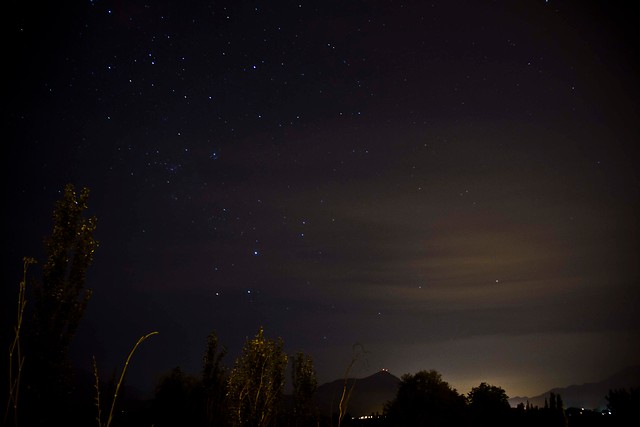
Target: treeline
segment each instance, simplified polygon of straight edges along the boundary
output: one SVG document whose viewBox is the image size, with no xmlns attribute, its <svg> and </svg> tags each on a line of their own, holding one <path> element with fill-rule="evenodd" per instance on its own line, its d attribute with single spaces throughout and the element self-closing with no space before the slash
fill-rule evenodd
<svg viewBox="0 0 640 427">
<path fill-rule="evenodd" d="M 403 427 L 407 426 L 496 427 L 516 426 L 527 427 L 562 427 L 619 426 L 634 425 L 638 420 L 638 389 L 627 390 L 611 390 L 607 396 L 610 411 L 603 413 L 574 408 L 565 409 L 561 394 L 550 393 L 543 407 L 520 403 L 516 408 L 510 407 L 505 389 L 482 382 L 465 395 L 458 392 L 435 370 L 426 370 L 402 376 L 395 397 L 386 404 L 381 414 L 351 416 L 349 405 L 353 382 L 345 380 L 342 397 L 338 396 L 333 414 L 320 412 L 314 398 L 318 383 L 311 356 L 299 352 L 292 356 L 284 355 L 282 339 L 268 339 L 261 327 L 256 336 L 246 341 L 241 354 L 230 369 L 224 367 L 222 359 L 226 353 L 224 348 L 220 349 L 215 332 L 209 336 L 203 361 L 202 374 L 198 377 L 186 374 L 179 366 L 165 374 L 157 383 L 154 396 L 151 400 L 125 402 L 117 420 L 120 426 L 179 426 L 264 427 L 273 426 L 296 427 Z M 288 361 L 292 364 L 291 369 L 292 395 L 284 395 L 285 372 Z"/>
<path fill-rule="evenodd" d="M 505 390 L 498 386 L 482 383 L 474 388 L 466 395 L 460 394 L 445 381 L 437 371 L 431 370 L 402 376 L 396 397 L 386 405 L 379 424 L 390 427 L 411 426 L 506 426 L 567 426 L 567 421 L 559 394 L 553 397 L 554 405 L 541 408 L 522 405 L 517 408 L 511 408 Z"/>
<path fill-rule="evenodd" d="M 402 376 L 395 398 L 386 404 L 383 413 L 363 419 L 349 415 L 349 400 L 353 391 L 353 383 L 346 380 L 357 355 L 347 367 L 343 389 L 334 414 L 320 413 L 314 398 L 318 385 L 312 357 L 302 352 L 290 356 L 284 352 L 282 339 L 269 339 L 262 328 L 244 344 L 240 355 L 228 369 L 223 362 L 226 352 L 213 331 L 207 338 L 200 376 L 189 375 L 178 367 L 164 374 L 155 386 L 153 399 L 137 400 L 127 396 L 126 369 L 138 346 L 156 332 L 145 335 L 136 343 L 120 373 L 107 381 L 101 381 L 95 359 L 93 377 L 90 383 L 76 377 L 69 356 L 69 348 L 92 294 L 85 286 L 85 276 L 98 245 L 93 236 L 96 226 L 96 218 L 84 218 L 89 192 L 86 188 L 79 193 L 69 184 L 53 210 L 53 232 L 45 243 L 46 261 L 42 264 L 41 273 L 27 284 L 28 270 L 37 261 L 25 257 L 22 281 L 19 285 L 14 324 L 10 332 L 8 357 L 3 361 L 8 368 L 1 397 L 6 404 L 2 420 L 5 426 L 94 425 L 99 427 L 126 426 L 312 427 L 362 425 L 397 427 L 414 426 L 545 426 L 638 425 L 639 390 L 611 390 L 607 397 L 611 414 L 565 410 L 561 396 L 551 394 L 543 409 L 526 405 L 510 408 L 505 391 L 500 387 L 482 383 L 465 395 L 460 394 L 432 370 Z M 290 363 L 292 395 L 284 396 L 287 367 Z"/>
<path fill-rule="evenodd" d="M 215 331 L 209 335 L 200 376 L 189 375 L 178 366 L 161 377 L 155 388 L 154 397 L 147 401 L 129 401 L 124 403 L 117 420 L 117 425 L 190 426 L 226 426 L 230 427 L 249 426 L 255 427 L 268 426 L 317 426 L 318 416 L 313 399 L 318 384 L 311 357 L 301 352 L 290 356 L 283 352 L 283 339 L 271 339 L 265 336 L 263 328 L 260 328 L 255 336 L 246 341 L 239 356 L 229 370 L 222 362 L 227 350 L 220 346 Z M 291 362 L 291 378 L 293 393 L 285 399 L 284 390 L 288 362 Z"/>
</svg>

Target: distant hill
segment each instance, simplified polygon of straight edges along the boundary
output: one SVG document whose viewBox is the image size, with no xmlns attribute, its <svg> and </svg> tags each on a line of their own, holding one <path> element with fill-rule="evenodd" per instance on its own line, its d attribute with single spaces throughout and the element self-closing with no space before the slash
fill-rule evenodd
<svg viewBox="0 0 640 427">
<path fill-rule="evenodd" d="M 589 409 L 602 409 L 606 408 L 607 402 L 605 397 L 611 389 L 629 388 L 633 387 L 635 388 L 640 387 L 640 365 L 627 368 L 617 373 L 602 381 L 593 383 L 587 383 L 580 385 L 573 385 L 566 387 L 553 388 L 542 394 L 532 397 L 514 397 L 509 399 L 509 402 L 513 408 L 520 403 L 529 404 L 540 407 L 544 406 L 545 398 L 548 398 L 550 393 L 560 394 L 566 408 L 573 407 L 583 407 Z"/>
<path fill-rule="evenodd" d="M 348 381 L 349 388 L 355 381 L 355 385 L 348 405 L 347 412 L 353 416 L 369 415 L 377 413 L 382 413 L 385 403 L 395 398 L 400 379 L 387 371 L 383 370 L 370 376 L 360 379 L 349 378 Z M 343 391 L 344 379 L 340 379 L 319 386 L 316 393 L 316 402 L 319 408 L 320 414 L 327 415 L 338 413 L 339 402 Z"/>
</svg>

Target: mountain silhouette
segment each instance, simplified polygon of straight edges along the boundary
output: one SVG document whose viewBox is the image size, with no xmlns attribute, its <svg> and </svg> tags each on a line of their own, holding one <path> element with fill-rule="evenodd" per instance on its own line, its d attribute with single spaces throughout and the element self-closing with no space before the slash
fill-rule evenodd
<svg viewBox="0 0 640 427">
<path fill-rule="evenodd" d="M 353 416 L 358 416 L 374 414 L 383 412 L 384 406 L 387 402 L 395 398 L 400 379 L 384 369 L 372 375 L 361 379 L 351 378 L 347 379 L 347 391 L 354 386 L 347 408 L 346 412 Z M 343 391 L 345 380 L 341 379 L 318 386 L 316 394 L 316 402 L 321 415 L 331 415 L 339 412 L 339 403 Z"/>
<path fill-rule="evenodd" d="M 514 397 L 509 399 L 509 403 L 514 407 L 523 402 L 526 406 L 527 400 L 532 406 L 544 407 L 545 402 L 545 398 L 548 398 L 550 393 L 560 394 L 566 408 L 573 407 L 591 409 L 604 409 L 607 405 L 606 396 L 610 390 L 625 388 L 627 389 L 640 387 L 640 365 L 626 368 L 601 381 L 593 383 L 587 383 L 580 385 L 573 385 L 566 387 L 559 387 L 551 389 L 544 393 L 533 397 Z"/>
</svg>

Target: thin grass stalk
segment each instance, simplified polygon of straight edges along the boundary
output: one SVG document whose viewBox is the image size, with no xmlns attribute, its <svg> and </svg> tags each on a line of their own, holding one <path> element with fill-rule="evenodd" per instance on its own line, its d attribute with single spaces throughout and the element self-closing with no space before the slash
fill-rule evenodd
<svg viewBox="0 0 640 427">
<path fill-rule="evenodd" d="M 133 355 L 140 344 L 147 339 L 154 335 L 159 333 L 155 331 L 141 337 L 134 346 L 130 352 L 127 358 L 115 390 L 113 399 L 108 418 L 107 422 L 105 426 L 110 427 L 113 418 L 113 414 L 119 391 L 124 379 L 128 366 Z"/>
<path fill-rule="evenodd" d="M 99 376 L 98 372 L 97 363 L 94 354 L 93 359 L 93 372 L 95 380 L 95 384 L 94 387 L 96 391 L 96 396 L 95 398 L 97 410 L 97 419 L 98 427 L 102 427 L 102 416 L 100 402 L 100 391 Z"/>
<path fill-rule="evenodd" d="M 21 375 L 25 359 L 21 352 L 20 337 L 26 303 L 26 281 L 28 266 L 37 262 L 33 258 L 25 257 L 23 260 L 23 278 L 19 285 L 19 289 L 17 305 L 17 314 L 16 325 L 14 328 L 14 338 L 9 349 L 9 390 L 4 418 L 5 426 L 12 408 L 13 412 L 14 425 L 17 427 L 18 423 L 18 403 L 21 379 Z M 14 361 L 14 354 L 17 361 L 17 370 Z"/>
</svg>

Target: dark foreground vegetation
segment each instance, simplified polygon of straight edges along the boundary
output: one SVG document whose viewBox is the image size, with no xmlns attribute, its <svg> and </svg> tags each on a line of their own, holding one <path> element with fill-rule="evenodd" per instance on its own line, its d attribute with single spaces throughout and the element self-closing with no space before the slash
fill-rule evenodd
<svg viewBox="0 0 640 427">
<path fill-rule="evenodd" d="M 85 188 L 78 195 L 72 185 L 66 187 L 63 197 L 54 207 L 52 235 L 45 243 L 46 258 L 39 273 L 32 276 L 35 260 L 26 257 L 16 300 L 15 321 L 9 334 L 5 362 L 2 399 L 6 402 L 1 425 L 12 426 L 173 426 L 267 427 L 346 426 L 479 426 L 616 426 L 639 425 L 640 389 L 612 390 L 607 394 L 608 412 L 595 412 L 577 408 L 564 408 L 561 396 L 551 393 L 543 409 L 522 404 L 511 409 L 505 391 L 500 387 L 482 383 L 465 395 L 458 393 L 433 369 L 402 376 L 395 396 L 379 414 L 349 414 L 349 404 L 354 382 L 348 380 L 351 367 L 358 362 L 361 354 L 356 351 L 345 373 L 344 384 L 331 413 L 322 413 L 316 404 L 315 395 L 318 385 L 311 356 L 301 352 L 291 355 L 284 353 L 282 339 L 269 339 L 261 327 L 254 337 L 246 341 L 240 355 L 228 369 L 223 362 L 226 352 L 214 332 L 207 336 L 200 376 L 187 375 L 179 366 L 163 375 L 156 386 L 153 398 L 142 400 L 128 396 L 125 378 L 129 360 L 134 357 L 136 349 L 157 332 L 143 335 L 133 348 L 119 374 L 103 382 L 94 359 L 93 379 L 82 379 L 75 373 L 69 357 L 69 347 L 92 294 L 85 287 L 85 273 L 91 264 L 98 244 L 93 237 L 96 220 L 83 217 L 89 193 Z M 290 362 L 292 395 L 284 396 L 285 372 Z"/>
</svg>

